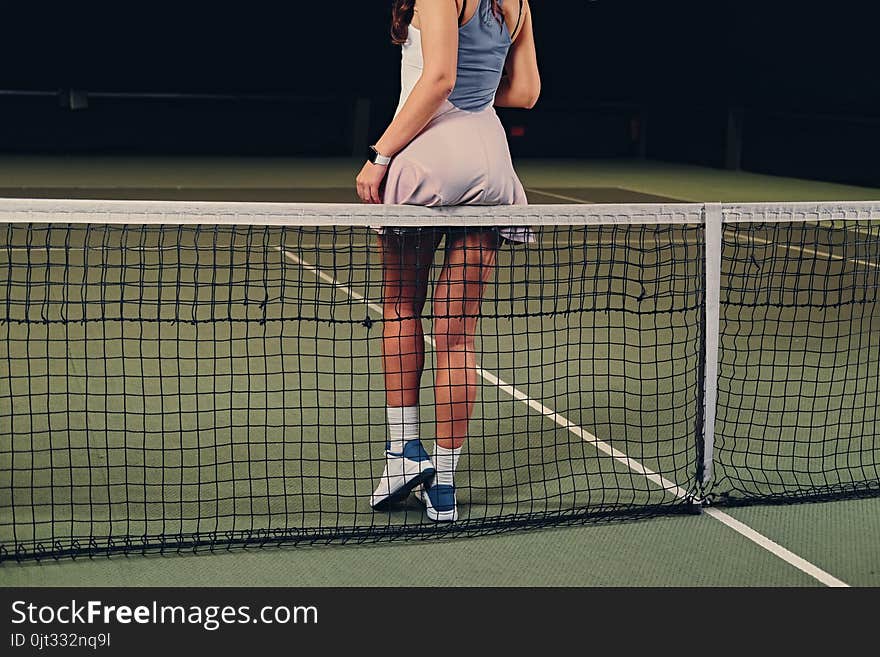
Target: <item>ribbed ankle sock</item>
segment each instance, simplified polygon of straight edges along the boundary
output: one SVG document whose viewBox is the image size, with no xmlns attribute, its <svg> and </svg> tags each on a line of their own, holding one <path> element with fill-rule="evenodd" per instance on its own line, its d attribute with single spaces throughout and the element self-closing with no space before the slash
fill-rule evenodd
<svg viewBox="0 0 880 657">
<path fill-rule="evenodd" d="M 453 485 L 455 471 L 463 449 L 462 447 L 455 449 L 448 449 L 443 447 L 438 444 L 435 447 L 434 455 L 432 459 L 436 472 L 434 480 L 434 485 Z"/>
<path fill-rule="evenodd" d="M 406 407 L 386 407 L 389 439 L 385 449 L 395 454 L 402 454 L 406 442 L 419 438 L 419 406 L 410 406 Z"/>
</svg>

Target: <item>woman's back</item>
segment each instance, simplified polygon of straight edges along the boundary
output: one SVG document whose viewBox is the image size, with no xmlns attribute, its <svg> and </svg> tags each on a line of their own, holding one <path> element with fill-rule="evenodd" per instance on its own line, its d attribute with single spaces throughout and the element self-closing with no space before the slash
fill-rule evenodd
<svg viewBox="0 0 880 657">
<path fill-rule="evenodd" d="M 403 46 L 400 103 L 393 120 L 368 152 L 368 160 L 356 179 L 359 197 L 366 202 L 433 206 L 470 204 L 483 205 L 503 205 L 527 203 L 525 192 L 514 169 L 504 129 L 494 107 L 533 108 L 541 91 L 529 0 L 393 0 L 390 34 L 394 43 Z M 516 237 L 503 228 L 502 237 L 531 240 L 531 231 L 516 229 Z M 450 98 L 460 105 L 477 109 L 460 109 Z"/>
<path fill-rule="evenodd" d="M 504 12 L 499 17 L 494 13 L 492 0 L 463 0 L 458 37 L 458 55 L 455 87 L 447 100 L 457 108 L 468 111 L 478 111 L 492 105 L 504 70 L 504 65 L 512 42 L 511 29 L 515 33 L 519 22 L 522 0 L 508 0 L 508 4 L 519 5 L 519 10 L 513 15 L 504 7 L 503 0 L 497 0 Z M 420 30 L 416 16 L 409 25 L 408 40 L 402 45 L 401 94 L 398 111 L 402 108 L 413 88 L 421 75 L 424 66 Z M 514 27 L 508 26 L 512 17 Z"/>
<path fill-rule="evenodd" d="M 492 10 L 491 0 L 475 0 L 478 4 L 477 12 L 459 28 L 459 40 L 456 85 L 449 99 L 451 103 L 460 109 L 471 111 L 479 110 L 492 103 L 500 82 L 511 41 L 507 26 L 502 17 L 497 17 Z"/>
</svg>

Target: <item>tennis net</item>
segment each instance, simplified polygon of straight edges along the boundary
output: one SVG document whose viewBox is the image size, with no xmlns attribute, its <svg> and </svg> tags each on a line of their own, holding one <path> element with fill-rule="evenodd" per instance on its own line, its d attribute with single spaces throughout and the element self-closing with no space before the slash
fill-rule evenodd
<svg viewBox="0 0 880 657">
<path fill-rule="evenodd" d="M 880 372 L 880 204 L 541 206 L 437 209 L 383 206 L 10 199 L 1 202 L 0 319 L 0 557 L 16 558 L 478 534 L 532 526 L 693 511 L 701 505 L 878 494 L 880 435 L 877 413 Z M 478 390 L 455 480 L 459 517 L 454 523 L 433 523 L 413 497 L 380 512 L 368 503 L 384 469 L 387 429 L 383 338 L 413 326 L 413 311 L 390 308 L 375 226 L 422 228 L 387 241 L 385 260 L 416 248 L 429 284 L 422 320 L 426 353 L 420 400 L 420 434 L 430 454 L 443 407 L 431 384 L 447 370 L 449 340 L 438 346 L 436 327 L 476 320 L 474 386 Z M 486 271 L 494 260 L 478 314 L 446 302 L 458 274 L 465 278 L 471 253 Z M 488 249 L 447 226 L 489 227 L 534 226 L 536 242 Z"/>
</svg>

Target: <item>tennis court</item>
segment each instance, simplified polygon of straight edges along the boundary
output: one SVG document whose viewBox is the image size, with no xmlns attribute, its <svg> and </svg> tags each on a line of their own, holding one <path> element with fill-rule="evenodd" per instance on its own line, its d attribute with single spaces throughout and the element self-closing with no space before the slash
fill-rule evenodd
<svg viewBox="0 0 880 657">
<path fill-rule="evenodd" d="M 869 499 L 777 506 L 750 506 L 687 516 L 695 463 L 689 452 L 699 411 L 700 335 L 687 329 L 700 323 L 701 234 L 684 223 L 543 230 L 537 246 L 503 250 L 481 330 L 481 400 L 473 423 L 487 439 L 470 442 L 464 467 L 469 494 L 457 529 L 428 525 L 415 503 L 389 514 L 373 514 L 365 502 L 376 475 L 384 425 L 378 333 L 379 272 L 369 230 L 246 228 L 67 231 L 12 227 L 3 254 L 11 262 L 28 255 L 27 276 L 6 287 L 7 306 L 38 313 L 42 322 L 6 322 L 2 359 L 9 368 L 3 415 L 13 419 L 12 440 L 27 440 L 2 458 L 30 450 L 29 480 L 4 487 L 4 507 L 33 509 L 31 517 L 15 517 L 17 543 L 52 541 L 59 520 L 96 535 L 112 535 L 114 523 L 136 536 L 198 534 L 209 517 L 213 535 L 239 531 L 269 531 L 279 516 L 319 542 L 328 517 L 362 541 L 399 530 L 454 535 L 473 525 L 483 533 L 568 520 L 567 510 L 589 507 L 594 515 L 637 516 L 663 509 L 673 517 L 408 543 L 276 549 L 210 555 L 116 558 L 98 562 L 4 563 L 0 576 L 9 585 L 84 583 L 585 585 L 877 584 L 880 530 L 876 492 L 880 342 L 876 294 L 880 272 L 876 222 L 859 222 L 857 239 L 840 240 L 849 227 L 740 225 L 722 235 L 732 283 L 720 319 L 734 324 L 765 290 L 778 295 L 775 313 L 748 319 L 721 349 L 717 443 L 735 458 L 716 463 L 714 494 L 758 500 L 780 488 L 823 499 L 863 478 Z M 348 164 L 279 162 L 98 160 L 73 168 L 36 157 L 0 163 L 14 173 L 0 192 L 6 197 L 320 203 L 350 203 Z M 877 200 L 875 190 L 663 165 L 542 163 L 521 170 L 532 204 L 629 204 L 768 200 Z M 207 284 L 229 295 L 202 304 L 193 287 L 161 278 L 166 271 L 211 272 Z M 265 303 L 267 289 L 286 302 L 288 288 L 307 301 L 294 335 L 282 318 L 291 306 Z M 97 321 L 151 307 L 191 312 L 131 324 Z M 830 469 L 810 471 L 811 451 L 833 447 L 840 458 Z M 91 473 L 88 487 L 52 479 L 57 470 Z M 48 444 L 50 430 L 68 435 L 67 462 Z M 76 291 L 54 273 L 74 269 L 86 284 Z M 40 398 L 44 414 L 20 413 L 15 404 Z M 530 272 L 553 289 L 530 289 Z M 71 410 L 71 400 L 88 399 L 94 406 Z M 219 308 L 232 321 L 214 322 Z M 581 267 L 577 278 L 557 275 Z"/>
</svg>

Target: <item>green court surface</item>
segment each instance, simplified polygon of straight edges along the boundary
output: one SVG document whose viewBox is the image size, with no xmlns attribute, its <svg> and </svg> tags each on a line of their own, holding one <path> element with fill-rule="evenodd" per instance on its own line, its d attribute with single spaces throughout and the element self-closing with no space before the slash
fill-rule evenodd
<svg viewBox="0 0 880 657">
<path fill-rule="evenodd" d="M 822 586 L 816 579 L 705 515 L 661 518 L 634 522 L 517 532 L 498 536 L 385 544 L 278 548 L 195 555 L 114 557 L 102 559 L 22 564 L 7 563 L 0 567 L 0 580 L 4 586 L 686 586 Z M 737 509 L 731 513 L 769 538 L 853 586 L 880 587 L 880 557 L 876 551 L 880 535 L 880 499 Z"/>
<path fill-rule="evenodd" d="M 43 156 L 0 156 L 0 187 L 8 189 L 23 188 L 44 188 L 213 189 L 350 189 L 362 162 L 348 159 L 222 158 L 190 157 L 185 158 L 88 156 L 53 157 Z M 604 160 L 585 162 L 573 160 L 523 160 L 515 165 L 525 187 L 538 190 L 609 188 L 693 202 L 730 202 L 840 200 L 878 200 L 880 190 L 839 184 L 638 160 Z M 582 202 L 608 202 L 608 197 L 593 199 L 574 194 Z M 625 194 L 619 202 L 631 202 Z M 328 198 L 328 202 L 340 202 L 335 198 Z"/>
<path fill-rule="evenodd" d="M 842 581 L 853 586 L 880 586 L 880 498 L 781 506 L 751 506 L 699 515 L 517 532 L 496 536 L 379 544 L 244 550 L 208 555 L 173 555 L 0 565 L 0 586 L 102 585 L 462 586 L 814 586 Z M 350 185 L 357 162 L 217 158 L 70 158 L 8 157 L 0 159 L 0 197 L 109 198 L 324 202 L 354 202 Z M 880 190 L 639 161 L 565 162 L 526 161 L 517 166 L 532 203 L 646 203 L 680 201 L 878 200 Z M 738 412 L 808 433 L 812 410 L 798 402 L 803 396 L 836 396 L 848 409 L 860 405 L 864 432 L 876 436 L 878 384 L 875 371 L 880 355 L 860 349 L 858 339 L 840 346 L 834 336 L 808 335 L 798 344 L 783 333 L 799 323 L 807 310 L 789 310 L 760 322 L 756 335 L 776 334 L 772 362 L 736 361 L 730 367 L 762 371 L 761 389 L 728 391 L 754 400 Z M 520 373 L 508 357 L 514 351 L 488 322 L 483 327 L 484 366 L 528 391 L 530 383 L 560 378 L 572 387 L 554 390 L 553 407 L 582 406 L 565 398 L 586 388 L 588 356 L 575 353 L 578 342 L 606 343 L 624 349 L 621 332 L 644 334 L 640 350 L 658 352 L 652 340 L 666 328 L 653 323 L 642 333 L 639 320 L 611 314 L 607 325 L 551 325 L 556 342 L 570 345 L 562 361 L 580 361 L 576 374 L 559 376 L 560 359 L 550 350 L 538 350 L 547 359 Z M 271 502 L 321 495 L 323 512 L 357 515 L 372 479 L 369 442 L 353 430 L 336 436 L 335 457 L 365 470 L 333 478 L 334 495 L 321 489 L 322 476 L 308 469 L 322 457 L 321 446 L 303 441 L 301 459 L 270 459 L 298 471 L 264 479 L 298 487 L 256 491 Z M 603 372 L 610 384 L 604 406 L 610 417 L 571 417 L 582 426 L 627 426 L 625 451 L 653 469 L 687 476 L 690 465 L 671 442 L 651 452 L 650 442 L 638 440 L 639 428 L 653 423 L 671 428 L 682 419 L 651 406 L 636 410 L 622 402 L 627 372 Z M 477 496 L 462 514 L 504 514 L 498 490 L 529 478 L 520 468 L 559 468 L 552 451 L 530 444 L 527 458 L 501 443 L 486 442 L 468 452 L 483 480 L 469 482 Z M 268 363 L 272 358 L 295 357 L 308 377 L 324 353 L 320 336 L 314 336 L 312 353 L 258 352 L 262 345 L 282 345 L 284 335 L 248 337 L 249 327 L 173 326 L 182 350 L 195 349 L 199 331 L 211 331 L 209 346 L 244 339 L 251 362 Z M 607 464 L 594 472 L 566 472 L 553 480 L 566 486 L 545 494 L 565 508 L 592 490 L 615 488 L 623 480 L 626 495 L 643 495 L 643 502 L 668 503 L 671 493 L 633 483 L 633 472 Z M 121 431 L 165 434 L 168 464 L 194 427 L 169 425 L 159 416 L 157 426 L 127 426 L 110 390 L 91 391 L 108 405 L 94 410 L 92 432 L 111 443 Z M 846 372 L 865 384 L 858 390 L 844 390 L 838 380 L 823 381 L 824 389 L 799 390 L 784 408 L 760 408 L 760 402 L 796 368 L 810 366 Z M 318 409 L 318 399 L 285 400 L 269 366 L 264 377 L 254 377 L 245 403 L 232 388 L 217 406 L 255 408 L 266 416 L 282 408 Z M 179 354 L 154 354 L 160 362 L 176 363 L 180 390 L 159 392 L 172 417 L 198 419 L 198 413 L 215 413 Z M 28 338 L 48 351 L 31 355 L 48 364 L 66 362 L 62 353 L 50 353 L 77 337 L 75 325 L 35 327 L 8 327 L 0 359 L 15 360 L 11 345 Z M 366 425 L 381 433 L 381 386 L 370 378 L 382 375 L 372 370 L 349 396 L 334 401 L 337 410 L 349 409 L 352 427 Z M 695 389 L 688 378 L 697 343 L 681 341 L 652 366 L 680 389 Z M 122 386 L 132 385 L 132 373 L 112 369 L 142 342 L 104 334 L 111 350 L 101 373 Z M 342 328 L 333 345 L 351 350 L 340 362 L 354 365 L 376 357 L 377 341 L 355 340 Z M 585 442 L 544 427 L 539 433 L 558 449 L 590 450 Z M 507 423 L 548 422 L 523 408 L 504 417 L 474 418 L 475 422 Z M 549 329 L 541 320 L 525 319 L 511 333 L 539 336 Z M 670 261 L 657 279 L 686 279 L 688 263 Z M 215 376 L 235 378 L 237 359 L 224 353 Z M 108 480 L 105 500 L 118 516 L 127 506 L 113 506 L 121 490 Z M 341 387 L 329 379 L 315 390 L 347 388 L 356 372 L 339 372 Z M 683 234 L 663 237 L 680 241 L 683 254 L 701 247 Z M 390 514 L 387 523 L 413 522 L 413 509 Z M 359 281 L 356 292 L 374 298 L 377 281 Z M 279 445 L 268 436 L 248 436 L 266 447 L 268 458 Z M 880 259 L 880 253 L 857 254 L 870 270 Z M 487 385 L 481 393 L 491 409 L 499 391 Z M 316 295 L 332 296 L 336 292 L 305 281 L 289 282 L 313 287 Z M 499 266 L 499 287 L 515 284 L 503 278 L 516 268 Z M 69 376 L 69 372 L 39 371 L 36 380 Z M 172 406 L 202 399 L 189 415 Z M 880 446 L 856 455 L 875 464 Z M 212 509 L 220 519 L 248 509 Z M 672 431 L 684 444 L 690 438 L 684 425 Z M 365 252 L 348 254 L 366 271 Z M 233 428 L 247 426 L 247 413 L 230 421 Z M 729 440 L 750 441 L 750 436 L 736 436 L 732 416 Z M 851 321 L 834 309 L 828 323 Z M 697 321 L 686 309 L 680 310 L 683 324 Z M 40 500 L 43 511 L 65 499 Z M 300 424 L 315 425 L 320 419 L 299 417 Z M 816 423 L 834 421 L 816 410 Z M 280 416 L 262 424 L 291 424 Z M 78 440 L 87 445 L 90 436 L 83 427 Z M 730 463 L 727 471 L 732 478 L 741 463 Z M 865 268 L 852 274 L 857 289 Z M 281 237 L 280 253 L 294 248 Z M 242 335 L 213 335 L 218 331 L 242 331 Z M 574 458 L 562 462 L 588 464 L 590 459 Z M 180 493 L 197 483 L 180 481 Z M 605 354 L 622 364 L 625 354 Z M 796 443 L 783 433 L 778 444 Z M 217 441 L 217 436 L 199 435 L 198 440 Z M 781 276 L 816 274 L 786 271 Z M 301 517 L 306 527 L 318 519 Z M 89 518 L 99 526 L 109 518 Z M 746 525 L 729 526 L 731 517 Z M 48 519 L 31 518 L 36 527 Z M 879 329 L 867 324 L 864 335 Z M 725 248 L 737 248 L 731 236 Z M 816 353 L 821 362 L 806 363 Z M 724 417 L 719 439 L 725 440 Z M 497 433 L 512 436 L 512 427 Z"/>
<path fill-rule="evenodd" d="M 417 503 L 388 514 L 374 514 L 366 503 L 383 463 L 375 457 L 386 436 L 379 332 L 362 325 L 370 311 L 361 299 L 378 302 L 381 272 L 370 229 L 247 230 L 122 229 L 61 231 L 21 226 L 6 232 L 6 257 L 19 278 L 6 291 L 12 321 L 5 323 L 0 359 L 12 372 L 0 411 L 11 421 L 13 449 L 0 455 L 3 472 L 13 472 L 12 495 L 0 490 L 0 506 L 16 506 L 16 537 L 0 528 L 0 544 L 52 542 L 58 523 L 71 523 L 70 536 L 168 535 L 291 527 L 322 530 L 326 525 L 366 527 L 377 533 L 403 523 L 434 529 Z M 601 436 L 615 438 L 615 447 L 678 483 L 688 480 L 697 400 L 698 332 L 683 328 L 699 324 L 695 290 L 682 283 L 700 274 L 694 227 L 664 227 L 648 233 L 633 228 L 545 230 L 528 250 L 504 249 L 483 302 L 480 338 L 481 367 Z M 460 506 L 459 527 L 499 517 L 585 508 L 605 513 L 637 506 L 682 503 L 668 490 L 650 485 L 614 458 L 594 458 L 594 447 L 561 425 L 510 399 L 499 387 L 485 381 L 471 424 L 478 435 L 463 462 L 459 485 L 469 493 Z M 643 272 L 641 282 L 628 281 L 632 299 L 643 286 L 655 286 L 658 299 L 636 305 L 612 289 L 637 267 Z M 422 421 L 432 425 L 433 395 L 429 386 L 422 395 Z M 575 256 L 589 262 L 579 276 L 565 273 L 579 270 Z M 657 251 L 650 258 L 640 255 L 639 246 Z M 430 350 L 424 379 L 432 379 Z M 75 473 L 89 473 L 88 486 Z"/>
</svg>

